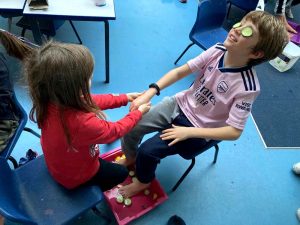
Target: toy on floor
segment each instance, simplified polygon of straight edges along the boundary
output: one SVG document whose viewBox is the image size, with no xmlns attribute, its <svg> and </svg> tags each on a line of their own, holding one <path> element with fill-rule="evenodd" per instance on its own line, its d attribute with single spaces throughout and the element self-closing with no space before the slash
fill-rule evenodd
<svg viewBox="0 0 300 225">
<path fill-rule="evenodd" d="M 117 192 L 122 185 L 126 185 L 132 182 L 135 182 L 135 173 L 133 170 L 129 170 L 129 175 L 125 181 L 121 184 L 103 193 L 119 225 L 123 225 L 127 224 L 133 220 L 138 218 L 146 213 L 150 211 L 165 201 L 168 197 L 156 179 L 152 182 L 149 188 L 138 194 L 129 198 L 125 198 Z M 118 148 L 99 156 L 103 159 L 110 161 L 117 161 L 121 159 L 125 158 L 120 148 Z"/>
<path fill-rule="evenodd" d="M 298 24 L 294 22 L 288 21 L 289 25 L 295 30 L 297 31 L 297 34 L 291 34 L 292 36 L 290 37 L 290 41 L 291 41 L 298 45 L 300 44 L 300 24 Z"/>
</svg>

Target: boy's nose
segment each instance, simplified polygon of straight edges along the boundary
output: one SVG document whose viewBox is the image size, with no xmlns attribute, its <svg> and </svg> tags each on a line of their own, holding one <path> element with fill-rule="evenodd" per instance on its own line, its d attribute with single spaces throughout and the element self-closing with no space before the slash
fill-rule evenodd
<svg viewBox="0 0 300 225">
<path fill-rule="evenodd" d="M 239 36 L 241 34 L 241 30 L 243 30 L 239 27 L 234 29 L 235 33 L 237 33 Z"/>
</svg>

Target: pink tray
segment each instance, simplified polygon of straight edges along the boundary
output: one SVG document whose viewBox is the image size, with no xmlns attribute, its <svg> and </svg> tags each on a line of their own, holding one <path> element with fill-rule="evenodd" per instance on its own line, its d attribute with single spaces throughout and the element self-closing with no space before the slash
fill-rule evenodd
<svg viewBox="0 0 300 225">
<path fill-rule="evenodd" d="M 150 211 L 168 199 L 168 197 L 156 179 L 152 181 L 152 182 L 149 188 L 150 194 L 146 195 L 142 192 L 132 197 L 131 196 L 132 203 L 130 206 L 126 206 L 123 204 L 117 203 L 115 197 L 118 191 L 118 187 L 114 187 L 114 188 L 103 193 L 108 203 L 112 210 L 117 221 L 119 225 L 125 225 L 133 220 L 138 218 L 146 213 Z M 102 154 L 100 157 L 109 161 L 114 161 L 117 156 L 121 156 L 123 154 L 120 147 L 109 152 Z M 129 177 L 121 184 L 124 185 L 131 183 L 132 177 Z M 157 198 L 153 199 L 153 194 L 157 194 Z"/>
</svg>

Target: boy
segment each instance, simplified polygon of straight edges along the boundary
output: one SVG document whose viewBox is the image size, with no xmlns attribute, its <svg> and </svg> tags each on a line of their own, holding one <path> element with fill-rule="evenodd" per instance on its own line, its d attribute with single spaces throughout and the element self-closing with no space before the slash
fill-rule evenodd
<svg viewBox="0 0 300 225">
<path fill-rule="evenodd" d="M 136 174 L 138 181 L 122 187 L 118 190 L 122 195 L 129 197 L 148 187 L 154 178 L 157 165 L 161 159 L 167 156 L 177 154 L 183 155 L 194 154 L 204 147 L 209 139 L 217 142 L 223 140 L 235 140 L 240 137 L 255 99 L 260 92 L 260 88 L 257 76 L 253 66 L 272 59 L 281 53 L 287 41 L 287 35 L 284 25 L 275 17 L 266 12 L 260 11 L 255 11 L 247 14 L 240 23 L 235 24 L 229 32 L 224 44 L 217 44 L 182 66 L 172 70 L 166 74 L 156 83 L 151 84 L 146 92 L 132 103 L 131 110 L 148 101 L 155 95 L 159 95 L 160 91 L 184 77 L 192 73 L 199 73 L 193 84 L 188 90 L 177 93 L 174 97 L 166 98 L 151 109 L 131 132 L 122 138 L 122 149 L 126 155 L 126 160 L 120 163 L 127 165 L 136 162 Z M 138 146 L 144 135 L 156 131 L 160 132 Z"/>
</svg>

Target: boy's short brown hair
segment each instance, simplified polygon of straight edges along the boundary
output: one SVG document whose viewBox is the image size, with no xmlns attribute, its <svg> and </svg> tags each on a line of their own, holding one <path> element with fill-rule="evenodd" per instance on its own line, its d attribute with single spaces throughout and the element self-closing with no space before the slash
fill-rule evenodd
<svg viewBox="0 0 300 225">
<path fill-rule="evenodd" d="M 259 39 L 257 44 L 253 50 L 254 52 L 261 51 L 264 53 L 264 57 L 257 59 L 251 59 L 249 63 L 251 65 L 257 65 L 265 61 L 268 61 L 277 57 L 281 53 L 288 42 L 288 35 L 285 27 L 282 21 L 267 12 L 261 11 L 252 11 L 247 14 L 243 19 L 244 20 L 250 21 L 257 27 L 259 34 Z"/>
</svg>

